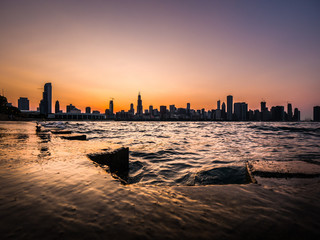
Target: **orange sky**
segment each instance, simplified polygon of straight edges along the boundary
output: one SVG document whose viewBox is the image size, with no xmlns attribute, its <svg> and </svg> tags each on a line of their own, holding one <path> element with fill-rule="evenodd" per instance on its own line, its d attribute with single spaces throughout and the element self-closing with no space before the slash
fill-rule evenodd
<svg viewBox="0 0 320 240">
<path fill-rule="evenodd" d="M 136 106 L 138 91 L 142 94 L 143 106 L 146 110 L 151 103 L 156 109 L 161 105 L 174 104 L 178 107 L 185 107 L 188 101 L 194 109 L 206 108 L 207 110 L 215 108 L 218 98 L 225 102 L 227 94 L 232 94 L 235 101 L 247 101 L 251 109 L 259 108 L 260 100 L 265 99 L 269 108 L 273 105 L 286 105 L 287 101 L 302 110 L 302 116 L 310 119 L 313 105 L 320 105 L 319 84 L 320 51 L 318 45 L 320 37 L 317 12 L 319 5 L 313 2 L 303 5 L 285 5 L 270 3 L 272 7 L 246 4 L 237 7 L 229 4 L 216 4 L 206 1 L 196 4 L 192 1 L 187 1 L 183 4 L 166 0 L 161 3 L 138 1 L 142 4 L 135 4 L 125 1 L 106 3 L 99 1 L 91 3 L 69 1 L 65 4 L 61 1 L 34 1 L 18 3 L 4 1 L 0 3 L 0 27 L 1 31 L 0 46 L 0 85 L 9 101 L 16 105 L 18 97 L 29 97 L 32 109 L 36 109 L 40 101 L 44 83 L 51 82 L 53 87 L 53 101 L 58 100 L 64 112 L 66 105 L 71 103 L 82 110 L 87 106 L 102 112 L 107 108 L 110 98 L 114 98 L 115 110 L 128 110 L 131 102 Z"/>
</svg>

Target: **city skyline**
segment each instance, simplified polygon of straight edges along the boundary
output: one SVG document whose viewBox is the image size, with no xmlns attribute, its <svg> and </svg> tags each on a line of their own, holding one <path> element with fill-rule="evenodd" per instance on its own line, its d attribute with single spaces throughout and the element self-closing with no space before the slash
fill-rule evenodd
<svg viewBox="0 0 320 240">
<path fill-rule="evenodd" d="M 83 111 L 87 105 L 94 106 L 96 110 L 103 111 L 108 105 L 109 98 L 115 98 L 114 112 L 127 108 L 128 103 L 136 102 L 136 93 L 140 91 L 144 96 L 145 104 L 157 106 L 175 104 L 182 107 L 190 101 L 194 108 L 216 108 L 216 101 L 232 94 L 238 102 L 247 102 L 251 109 L 259 109 L 259 103 L 264 99 L 270 106 L 285 105 L 289 102 L 301 109 L 302 119 L 312 119 L 312 106 L 319 105 L 320 99 L 319 93 L 320 85 L 319 77 L 320 51 L 318 44 L 320 40 L 319 16 L 320 3 L 316 1 L 271 1 L 267 3 L 252 1 L 231 2 L 195 1 L 107 1 L 39 1 L 17 2 L 3 0 L 0 4 L 0 26 L 2 30 L 0 49 L 2 56 L 0 60 L 0 90 L 4 89 L 5 95 L 16 106 L 18 97 L 28 97 L 31 109 L 35 110 L 42 97 L 40 87 L 46 82 L 52 82 L 56 89 L 52 102 L 58 100 L 63 108 L 71 102 Z"/>
<path fill-rule="evenodd" d="M 67 105 L 65 113 L 61 108 L 59 100 L 55 101 L 54 112 L 52 109 L 52 83 L 45 83 L 43 89 L 42 98 L 36 111 L 29 110 L 29 99 L 24 97 L 18 98 L 18 110 L 24 110 L 25 117 L 45 117 L 51 119 L 69 119 L 92 120 L 98 119 L 101 120 L 151 120 L 192 120 L 197 121 L 201 120 L 216 121 L 301 121 L 301 111 L 296 107 L 294 109 L 292 103 L 287 103 L 287 108 L 281 105 L 273 106 L 268 106 L 265 101 L 260 101 L 260 109 L 250 109 L 247 102 L 233 102 L 233 95 L 226 96 L 226 104 L 223 100 L 221 105 L 221 99 L 217 100 L 216 108 L 207 109 L 203 108 L 197 109 L 193 109 L 190 102 L 186 103 L 185 107 L 179 107 L 174 104 L 168 105 L 160 105 L 159 109 L 151 105 L 144 108 L 140 91 L 138 94 L 136 108 L 134 107 L 134 103 L 130 103 L 130 108 L 114 112 L 114 97 L 109 102 L 109 107 L 102 112 L 93 108 L 91 113 L 91 106 L 87 106 L 84 112 L 71 103 Z M 313 121 L 319 121 L 319 106 L 313 106 Z M 8 106 L 12 106 L 12 103 L 7 103 Z"/>
</svg>

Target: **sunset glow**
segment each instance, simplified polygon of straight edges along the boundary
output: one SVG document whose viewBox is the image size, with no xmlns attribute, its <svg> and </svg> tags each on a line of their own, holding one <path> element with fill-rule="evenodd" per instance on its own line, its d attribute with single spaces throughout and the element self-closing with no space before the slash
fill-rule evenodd
<svg viewBox="0 0 320 240">
<path fill-rule="evenodd" d="M 320 103 L 320 46 L 320 6 L 319 1 L 258 1 L 191 1 L 5 1 L 0 2 L 0 85 L 9 101 L 16 105 L 19 97 L 28 97 L 32 111 L 39 106 L 44 83 L 51 82 L 53 87 L 53 102 L 59 99 L 62 110 L 71 103 L 82 110 L 87 106 L 102 112 L 107 108 L 109 99 L 114 97 L 115 111 L 128 110 L 131 102 L 136 106 L 138 91 L 142 96 L 144 109 L 151 105 L 157 108 L 161 105 L 174 104 L 178 107 L 185 107 L 188 101 L 194 109 L 204 108 L 209 109 L 216 108 L 216 100 L 226 101 L 226 96 L 231 93 L 236 101 L 247 101 L 250 109 L 259 108 L 260 100 L 265 100 L 268 106 L 275 105 L 285 105 L 290 102 L 302 111 L 302 119 L 311 117 L 312 107 Z"/>
</svg>

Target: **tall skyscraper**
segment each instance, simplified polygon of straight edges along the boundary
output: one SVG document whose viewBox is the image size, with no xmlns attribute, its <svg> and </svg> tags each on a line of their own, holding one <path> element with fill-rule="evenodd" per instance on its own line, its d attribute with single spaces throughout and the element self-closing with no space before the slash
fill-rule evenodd
<svg viewBox="0 0 320 240">
<path fill-rule="evenodd" d="M 267 102 L 263 101 L 261 103 L 261 112 L 264 112 L 266 109 L 266 103 Z"/>
<path fill-rule="evenodd" d="M 140 92 L 139 93 L 137 103 L 137 115 L 141 116 L 143 113 L 143 109 L 141 97 Z"/>
<path fill-rule="evenodd" d="M 293 120 L 296 121 L 300 121 L 300 112 L 297 107 L 296 109 L 295 107 L 294 112 Z"/>
<path fill-rule="evenodd" d="M 43 98 L 42 99 L 40 102 L 40 106 L 39 106 L 41 115 L 42 114 L 51 114 L 52 112 L 52 87 L 51 83 L 46 83 L 44 86 Z"/>
<path fill-rule="evenodd" d="M 248 120 L 247 119 L 248 105 L 248 104 L 244 102 L 240 102 L 242 103 L 235 103 L 234 106 L 234 110 L 235 120 L 244 121 Z"/>
<path fill-rule="evenodd" d="M 133 116 L 135 111 L 134 108 L 134 104 L 132 103 L 130 105 L 130 109 L 129 111 Z"/>
<path fill-rule="evenodd" d="M 21 96 L 18 100 L 18 109 L 21 110 L 29 110 L 29 102 L 28 98 L 22 97 Z"/>
<path fill-rule="evenodd" d="M 150 116 L 153 116 L 153 106 L 151 104 L 149 107 L 149 112 Z"/>
<path fill-rule="evenodd" d="M 291 121 L 293 117 L 292 107 L 291 103 L 288 103 L 287 108 L 288 120 Z"/>
<path fill-rule="evenodd" d="M 91 107 L 86 107 L 85 111 L 87 114 L 91 114 Z"/>
<path fill-rule="evenodd" d="M 228 95 L 227 98 L 227 120 L 229 120 L 229 121 L 233 119 L 232 117 L 233 113 L 233 97 L 232 95 Z"/>
<path fill-rule="evenodd" d="M 60 111 L 60 105 L 58 99 L 55 104 L 55 113 L 59 113 Z"/>
<path fill-rule="evenodd" d="M 114 111 L 113 108 L 114 108 L 113 104 L 113 100 L 110 100 L 109 105 L 109 111 L 111 115 L 114 115 Z"/>
<path fill-rule="evenodd" d="M 313 111 L 313 121 L 315 121 L 319 122 L 320 120 L 320 106 L 314 106 Z"/>
<path fill-rule="evenodd" d="M 217 103 L 217 110 L 220 110 L 220 100 L 218 100 Z"/>
</svg>

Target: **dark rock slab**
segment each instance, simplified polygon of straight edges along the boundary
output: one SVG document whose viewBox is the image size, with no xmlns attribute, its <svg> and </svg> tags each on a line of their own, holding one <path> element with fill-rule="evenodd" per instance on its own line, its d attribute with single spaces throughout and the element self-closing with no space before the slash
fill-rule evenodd
<svg viewBox="0 0 320 240">
<path fill-rule="evenodd" d="M 110 172 L 115 174 L 123 180 L 127 182 L 129 170 L 129 148 L 127 147 L 123 147 L 110 152 L 106 152 L 90 154 L 87 155 L 90 159 L 99 164 L 109 166 Z"/>
<path fill-rule="evenodd" d="M 69 140 L 86 140 L 86 138 L 87 140 L 86 135 L 75 135 L 71 136 L 61 136 L 61 138 Z"/>
<path fill-rule="evenodd" d="M 55 131 L 51 131 L 51 133 L 56 134 L 71 134 L 72 132 L 73 131 L 65 130 L 59 130 Z"/>
</svg>

